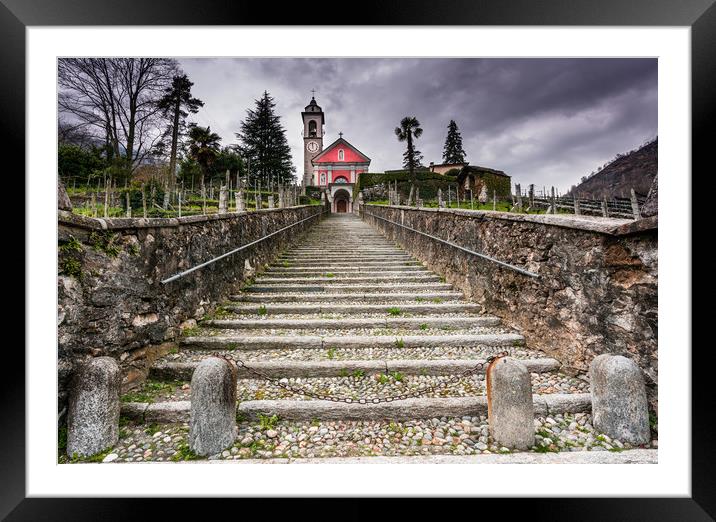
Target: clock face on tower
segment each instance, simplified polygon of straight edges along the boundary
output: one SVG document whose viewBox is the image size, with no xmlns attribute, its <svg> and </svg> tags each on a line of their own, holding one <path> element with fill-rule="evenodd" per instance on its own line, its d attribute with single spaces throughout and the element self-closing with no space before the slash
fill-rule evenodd
<svg viewBox="0 0 716 522">
<path fill-rule="evenodd" d="M 306 148 L 309 152 L 314 153 L 318 151 L 319 147 L 318 143 L 314 141 L 310 141 L 306 143 Z"/>
</svg>

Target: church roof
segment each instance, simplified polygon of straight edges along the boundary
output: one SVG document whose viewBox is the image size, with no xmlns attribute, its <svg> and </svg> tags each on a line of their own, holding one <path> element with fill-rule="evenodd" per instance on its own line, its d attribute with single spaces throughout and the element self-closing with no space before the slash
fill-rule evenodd
<svg viewBox="0 0 716 522">
<path fill-rule="evenodd" d="M 322 162 L 327 163 L 334 163 L 336 162 L 325 157 L 329 155 L 329 153 L 340 145 L 351 150 L 359 157 L 359 161 L 353 163 L 370 163 L 371 159 L 342 137 L 340 137 L 329 145 L 320 153 L 312 159 L 312 163 L 318 163 Z M 345 163 L 351 163 L 350 161 Z"/>
</svg>

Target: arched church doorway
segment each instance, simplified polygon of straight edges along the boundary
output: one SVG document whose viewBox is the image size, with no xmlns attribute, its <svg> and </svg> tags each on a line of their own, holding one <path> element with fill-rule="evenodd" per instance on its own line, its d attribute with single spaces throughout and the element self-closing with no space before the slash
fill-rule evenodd
<svg viewBox="0 0 716 522">
<path fill-rule="evenodd" d="M 335 191 L 334 198 L 334 211 L 337 213 L 344 213 L 351 212 L 350 195 L 347 190 L 343 189 Z"/>
</svg>

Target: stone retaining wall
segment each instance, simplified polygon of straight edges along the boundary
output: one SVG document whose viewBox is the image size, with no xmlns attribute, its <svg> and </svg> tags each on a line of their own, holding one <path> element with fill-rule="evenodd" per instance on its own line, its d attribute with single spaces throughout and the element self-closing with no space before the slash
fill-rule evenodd
<svg viewBox="0 0 716 522">
<path fill-rule="evenodd" d="M 587 371 L 592 358 L 603 353 L 623 354 L 634 360 L 645 373 L 652 410 L 657 408 L 657 217 L 633 221 L 594 218 L 578 219 L 573 216 L 532 215 L 492 212 L 365 205 L 361 207 L 361 216 L 464 293 L 468 299 L 481 304 L 487 312 L 500 316 L 506 324 L 516 328 L 524 335 L 529 347 L 540 349 L 561 362 L 568 371 Z M 376 218 L 370 217 L 371 213 L 539 274 L 540 278 L 534 279 Z"/>
<path fill-rule="evenodd" d="M 146 377 L 148 363 L 171 347 L 168 342 L 178 337 L 181 330 L 211 311 L 211 304 L 226 299 L 316 221 L 317 217 L 168 284 L 161 284 L 161 280 L 311 216 L 317 216 L 322 208 L 317 206 L 301 206 L 282 209 L 165 219 L 120 218 L 102 219 L 82 217 L 60 209 L 58 224 L 59 259 L 58 292 L 58 344 L 60 409 L 64 408 L 68 378 L 77 362 L 91 356 L 109 355 L 121 362 L 125 390 Z"/>
</svg>

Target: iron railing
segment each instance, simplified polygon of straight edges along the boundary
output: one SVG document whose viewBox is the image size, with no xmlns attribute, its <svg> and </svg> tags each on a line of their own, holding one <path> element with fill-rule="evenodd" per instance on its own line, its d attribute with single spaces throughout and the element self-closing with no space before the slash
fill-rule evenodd
<svg viewBox="0 0 716 522">
<path fill-rule="evenodd" d="M 313 218 L 319 217 L 326 212 L 324 208 L 320 212 L 315 214 L 275 231 L 267 235 L 211 259 L 172 276 L 161 281 L 161 284 L 166 284 L 178 279 L 225 258 L 237 253 L 261 242 L 280 233 L 285 231 Z"/>
<path fill-rule="evenodd" d="M 539 278 L 539 274 L 534 273 L 522 268 L 505 262 L 484 254 L 469 249 L 452 242 L 443 239 L 402 224 L 374 214 L 365 210 L 364 208 L 363 212 L 374 218 L 376 218 L 411 231 L 415 233 L 429 238 L 467 253 L 486 260 L 508 269 L 533 278 Z"/>
</svg>

